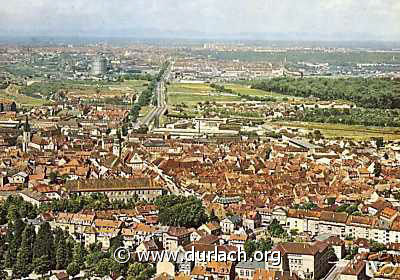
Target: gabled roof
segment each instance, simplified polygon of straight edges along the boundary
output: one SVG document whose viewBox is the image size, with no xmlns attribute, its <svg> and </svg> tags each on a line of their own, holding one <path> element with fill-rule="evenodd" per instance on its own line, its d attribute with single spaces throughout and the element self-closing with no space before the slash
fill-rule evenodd
<svg viewBox="0 0 400 280">
<path fill-rule="evenodd" d="M 327 243 L 318 241 L 313 244 L 306 243 L 302 243 L 290 242 L 278 244 L 274 249 L 280 251 L 283 255 L 288 254 L 310 255 L 314 256 L 322 252 L 328 248 L 329 247 Z"/>
<path fill-rule="evenodd" d="M 330 211 L 322 211 L 321 213 L 320 220 L 323 221 L 341 223 L 346 223 L 348 216 L 348 214 L 346 213 L 341 213 Z"/>
<path fill-rule="evenodd" d="M 170 227 L 167 233 L 172 236 L 179 237 L 184 237 L 186 235 L 190 234 L 192 231 L 190 229 L 181 227 Z"/>
</svg>

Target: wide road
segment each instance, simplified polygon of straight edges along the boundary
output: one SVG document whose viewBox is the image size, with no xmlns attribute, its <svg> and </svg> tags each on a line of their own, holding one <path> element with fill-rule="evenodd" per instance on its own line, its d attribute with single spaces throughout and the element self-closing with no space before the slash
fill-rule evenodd
<svg viewBox="0 0 400 280">
<path fill-rule="evenodd" d="M 169 80 L 170 76 L 171 68 L 171 63 L 169 67 L 168 67 L 158 83 L 157 82 L 157 86 L 155 90 L 155 94 L 157 99 L 157 106 L 147 113 L 147 115 L 140 120 L 138 122 L 138 126 L 143 125 L 143 124 L 149 127 L 151 123 L 152 122 L 156 119 L 158 119 L 166 112 L 167 108 L 166 98 L 165 93 L 165 82 Z"/>
</svg>

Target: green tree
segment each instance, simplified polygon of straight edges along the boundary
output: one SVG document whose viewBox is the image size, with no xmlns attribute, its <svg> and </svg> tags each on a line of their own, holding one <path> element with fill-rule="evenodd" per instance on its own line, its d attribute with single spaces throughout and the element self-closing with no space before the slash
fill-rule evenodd
<svg viewBox="0 0 400 280">
<path fill-rule="evenodd" d="M 0 268 L 0 279 L 7 279 L 8 275 L 8 273 L 2 268 Z"/>
<path fill-rule="evenodd" d="M 88 270 L 92 273 L 94 273 L 96 269 L 96 265 L 98 264 L 100 260 L 106 257 L 106 253 L 102 251 L 102 244 L 100 243 L 94 243 L 89 246 L 89 248 L 88 252 L 85 256 L 85 265 Z"/>
<path fill-rule="evenodd" d="M 4 270 L 4 266 L 0 258 L 0 279 L 7 279 L 8 275 L 8 273 Z"/>
<path fill-rule="evenodd" d="M 55 266 L 55 259 L 54 240 L 53 233 L 48 222 L 44 222 L 46 223 L 41 224 L 38 231 L 34 244 L 33 249 L 33 258 L 37 260 L 42 260 L 47 259 L 50 268 Z M 42 258 L 42 257 L 46 257 L 47 258 Z"/>
<path fill-rule="evenodd" d="M 273 243 L 271 239 L 270 238 L 266 239 L 263 238 L 257 241 L 255 240 L 247 240 L 244 244 L 244 251 L 245 251 L 247 256 L 253 256 L 255 251 L 259 251 L 264 252 L 269 251 L 272 249 Z"/>
<path fill-rule="evenodd" d="M 377 148 L 381 148 L 384 147 L 384 141 L 383 137 L 378 137 L 380 138 L 376 138 L 376 144 Z"/>
<path fill-rule="evenodd" d="M 124 246 L 123 239 L 124 238 L 120 235 L 118 235 L 110 240 L 110 249 L 109 251 L 111 255 L 119 248 Z"/>
<path fill-rule="evenodd" d="M 271 250 L 273 246 L 273 242 L 272 242 L 271 238 L 265 239 L 263 238 L 258 241 L 256 247 L 258 248 L 255 250 L 264 252 L 269 251 Z"/>
<path fill-rule="evenodd" d="M 336 208 L 336 212 L 346 212 L 346 209 L 351 205 L 347 204 L 344 204 L 340 205 L 340 206 Z"/>
<path fill-rule="evenodd" d="M 72 276 L 72 278 L 76 278 L 74 277 L 79 274 L 81 269 L 80 268 L 79 264 L 75 263 L 77 262 L 73 262 L 69 264 L 66 270 L 69 276 Z"/>
<path fill-rule="evenodd" d="M 253 256 L 253 255 L 256 250 L 256 244 L 254 240 L 247 240 L 244 244 L 244 251 L 245 251 L 247 256 Z"/>
<path fill-rule="evenodd" d="M 13 206 L 9 212 L 9 214 L 12 213 L 8 219 L 9 229 L 5 239 L 8 243 L 7 251 L 4 258 L 5 260 L 5 266 L 8 268 L 14 268 L 17 258 L 18 251 L 20 247 L 22 239 L 22 234 L 26 225 L 22 221 L 18 212 L 17 212 Z"/>
<path fill-rule="evenodd" d="M 15 265 L 13 269 L 13 275 L 23 277 L 27 277 L 33 270 L 31 265 L 32 261 L 32 252 L 33 244 L 35 236 L 35 231 L 32 225 L 27 225 L 24 230 L 22 234 L 22 238 L 21 245 L 18 252 Z"/>
<path fill-rule="evenodd" d="M 76 243 L 73 250 L 73 262 L 77 263 L 78 265 L 82 267 L 83 266 L 85 261 L 85 257 L 87 254 L 87 252 L 83 244 L 79 243 Z"/>
<path fill-rule="evenodd" d="M 127 273 L 127 280 L 144 280 L 151 279 L 153 275 L 154 277 L 155 272 L 155 268 L 149 264 L 133 263 L 129 265 Z"/>
<path fill-rule="evenodd" d="M 49 175 L 50 182 L 53 182 L 53 184 L 56 180 L 58 176 L 58 174 L 54 172 L 51 172 Z"/>
<path fill-rule="evenodd" d="M 384 244 L 377 242 L 373 240 L 370 240 L 371 248 L 371 252 L 380 252 L 385 250 L 386 248 L 386 246 Z"/>
<path fill-rule="evenodd" d="M 380 162 L 375 162 L 374 171 L 374 173 L 375 177 L 379 177 L 380 176 L 382 171 L 382 167 Z"/>
<path fill-rule="evenodd" d="M 51 267 L 50 266 L 50 262 L 47 255 L 43 255 L 43 256 L 36 258 L 33 260 L 34 272 L 41 275 L 43 277 L 44 274 L 46 274 L 50 271 Z"/>
<path fill-rule="evenodd" d="M 22 246 L 21 247 L 18 251 L 15 267 L 14 265 L 13 270 L 13 275 L 17 277 L 27 277 L 32 271 L 29 260 L 29 252 L 26 247 Z"/>
<path fill-rule="evenodd" d="M 156 199 L 155 203 L 159 208 L 159 214 L 160 222 L 165 225 L 173 226 L 194 227 L 198 227 L 208 221 L 208 217 L 204 208 L 201 201 L 194 196 L 190 197 L 177 196 L 173 195 L 169 195 L 167 196 L 163 196 Z"/>
<path fill-rule="evenodd" d="M 66 238 L 66 262 L 66 266 L 72 262 L 73 262 L 73 251 L 75 243 L 75 240 L 71 237 L 70 237 L 68 233 L 65 233 L 65 236 L 68 236 L 68 238 Z"/>
<path fill-rule="evenodd" d="M 100 260 L 95 267 L 95 274 L 100 277 L 109 276 L 115 275 L 120 273 L 122 269 L 120 264 L 115 261 L 114 259 L 110 258 L 104 258 Z"/>
<path fill-rule="evenodd" d="M 346 213 L 350 215 L 351 215 L 356 212 L 358 211 L 358 206 L 355 204 L 351 205 L 346 208 Z"/>
<path fill-rule="evenodd" d="M 328 197 L 327 200 L 327 204 L 330 205 L 334 205 L 336 201 L 336 198 L 334 197 Z"/>
<path fill-rule="evenodd" d="M 297 236 L 298 234 L 298 229 L 291 229 L 290 231 L 290 235 L 293 236 Z"/>
<path fill-rule="evenodd" d="M 278 221 L 275 218 L 268 227 L 268 230 L 271 235 L 271 236 L 275 237 L 279 237 L 283 235 L 285 232 L 285 231 Z"/>
<path fill-rule="evenodd" d="M 63 240 L 60 240 L 57 246 L 56 253 L 56 269 L 58 270 L 65 269 L 68 263 L 68 258 L 67 247 L 65 239 L 61 239 Z"/>
<path fill-rule="evenodd" d="M 212 209 L 210 214 L 209 221 L 212 222 L 218 222 L 218 223 L 220 222 L 219 219 L 215 214 L 215 213 L 214 209 Z"/>
</svg>

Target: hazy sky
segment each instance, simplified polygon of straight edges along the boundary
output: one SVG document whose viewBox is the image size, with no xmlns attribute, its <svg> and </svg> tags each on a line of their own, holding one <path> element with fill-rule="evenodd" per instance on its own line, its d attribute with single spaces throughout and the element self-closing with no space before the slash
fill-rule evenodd
<svg viewBox="0 0 400 280">
<path fill-rule="evenodd" d="M 370 34 L 372 39 L 400 40 L 400 0 L 394 0 L 0 0 L 0 35 L 9 35 L 123 35 L 128 36 L 147 32 L 149 36 L 163 32 L 174 34 L 181 33 L 200 32 L 204 34 L 235 34 L 244 32 L 267 33 L 295 33 L 302 32 L 325 35 L 341 33 L 351 34 L 355 33 Z"/>
</svg>

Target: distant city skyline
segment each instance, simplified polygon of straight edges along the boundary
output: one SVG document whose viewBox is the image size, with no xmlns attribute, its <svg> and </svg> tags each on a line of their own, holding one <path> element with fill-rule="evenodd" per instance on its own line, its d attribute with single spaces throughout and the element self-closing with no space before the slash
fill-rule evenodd
<svg viewBox="0 0 400 280">
<path fill-rule="evenodd" d="M 134 1 L 112 0 L 72 0 L 68 1 L 54 0 L 16 0 L 12 1 L 0 0 L 2 7 L 0 11 L 0 36 L 111 36 L 205 38 L 243 38 L 267 40 L 281 39 L 310 40 L 380 40 L 400 41 L 400 1 L 394 0 L 284 0 L 279 1 L 273 0 L 201 0 L 186 1 L 168 0 L 140 0 Z"/>
</svg>

